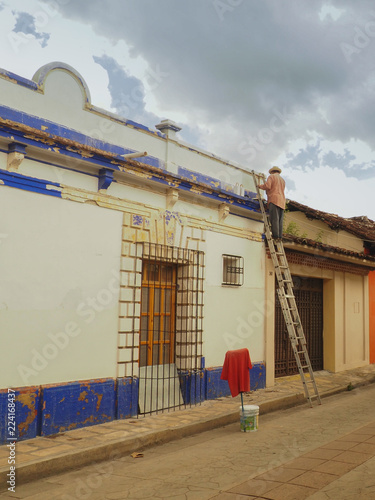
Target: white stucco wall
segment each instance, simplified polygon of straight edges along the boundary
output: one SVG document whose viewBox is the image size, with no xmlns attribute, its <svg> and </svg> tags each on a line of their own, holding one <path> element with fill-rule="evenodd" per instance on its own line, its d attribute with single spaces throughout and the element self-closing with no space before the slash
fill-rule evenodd
<svg viewBox="0 0 375 500">
<path fill-rule="evenodd" d="M 2 186 L 0 201 L 1 220 L 0 225 L 0 328 L 1 336 L 0 361 L 0 388 L 116 376 L 116 360 L 118 317 L 118 296 L 122 214 L 90 205 L 83 205 L 39 194 Z"/>
<path fill-rule="evenodd" d="M 264 278 L 265 274 L 264 265 L 264 247 L 262 243 L 211 232 L 207 233 L 206 246 L 207 250 L 206 259 L 206 276 L 204 322 L 204 355 L 206 359 L 206 366 L 223 366 L 225 351 L 248 347 L 252 361 L 264 361 L 264 305 L 265 293 Z M 235 287 L 222 285 L 223 264 L 222 259 L 222 254 L 229 254 L 244 257 L 244 286 Z"/>
<path fill-rule="evenodd" d="M 127 125 L 126 121 L 127 117 L 121 117 L 95 107 L 95 103 L 86 103 L 84 75 L 79 75 L 74 68 L 54 68 L 45 75 L 43 87 L 40 92 L 18 85 L 13 82 L 0 77 L 0 95 L 7 95 L 6 106 L 62 125 L 90 137 L 137 151 L 147 151 L 149 156 L 160 159 L 168 170 L 176 174 L 178 167 L 183 167 L 212 177 L 233 186 L 240 185 L 255 192 L 252 176 L 237 164 L 221 159 L 213 154 L 206 151 L 196 149 L 180 141 L 178 136 L 168 144 L 164 138 L 157 135 L 157 129 L 148 130 L 142 127 L 136 128 L 133 124 Z"/>
<path fill-rule="evenodd" d="M 204 251 L 206 268 L 203 347 L 207 367 L 222 366 L 226 350 L 248 347 L 253 361 L 264 361 L 264 245 L 259 240 L 263 227 L 259 220 L 249 220 L 255 215 L 223 198 L 203 196 L 200 189 L 178 188 L 179 197 L 176 203 L 168 202 L 170 184 L 151 181 L 149 175 L 139 172 L 135 175 L 115 172 L 115 180 L 105 192 L 98 192 L 98 170 L 102 167 L 85 161 L 85 154 L 82 159 L 64 155 L 59 147 L 51 146 L 47 152 L 36 143 L 27 147 L 27 156 L 19 166 L 16 175 L 25 176 L 30 184 L 33 178 L 59 183 L 62 199 L 5 186 L 1 186 L 0 209 L 4 216 L 0 223 L 0 264 L 0 332 L 4 332 L 0 353 L 0 387 L 50 384 L 84 379 L 123 376 L 123 372 L 116 372 L 117 362 L 125 351 L 120 351 L 121 323 L 131 312 L 125 300 L 119 305 L 118 287 L 121 264 L 121 238 L 126 224 L 131 237 L 126 245 L 146 241 L 153 243 L 170 244 L 166 235 L 175 231 L 174 245 Z M 172 140 L 168 142 L 151 131 L 139 129 L 100 111 L 85 109 L 85 94 L 81 81 L 68 71 L 57 69 L 48 73 L 43 90 L 37 92 L 0 77 L 0 92 L 7 96 L 6 106 L 51 121 L 100 140 L 134 150 L 145 151 L 175 173 L 179 166 L 217 179 L 213 187 L 220 188 L 220 182 L 252 189 L 253 183 L 251 175 L 216 157 Z M 240 287 L 222 286 L 222 254 L 231 254 L 244 257 L 244 285 Z M 8 140 L 4 140 L 0 157 L 0 168 L 6 171 Z M 147 219 L 149 226 L 141 228 L 132 222 L 133 215 Z M 167 226 L 166 212 L 174 211 L 177 222 Z M 224 202 L 231 212 L 228 216 L 222 210 Z M 121 280 L 126 281 L 125 270 Z"/>
</svg>

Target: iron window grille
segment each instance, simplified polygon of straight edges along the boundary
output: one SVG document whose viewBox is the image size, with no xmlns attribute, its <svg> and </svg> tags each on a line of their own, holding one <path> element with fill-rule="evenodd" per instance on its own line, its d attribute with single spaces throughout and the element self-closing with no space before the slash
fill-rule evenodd
<svg viewBox="0 0 375 500">
<path fill-rule="evenodd" d="M 139 243 L 137 252 L 141 265 L 139 269 L 140 301 L 139 305 L 140 319 L 139 332 L 134 325 L 133 344 L 139 350 L 138 359 L 134 359 L 132 376 L 139 379 L 138 415 L 145 415 L 200 404 L 204 396 L 203 369 L 203 339 L 204 252 L 150 243 Z M 134 317 L 136 305 L 134 301 Z"/>
<path fill-rule="evenodd" d="M 222 285 L 237 286 L 242 286 L 244 282 L 244 261 L 243 257 L 231 255 L 223 254 L 223 276 Z"/>
</svg>

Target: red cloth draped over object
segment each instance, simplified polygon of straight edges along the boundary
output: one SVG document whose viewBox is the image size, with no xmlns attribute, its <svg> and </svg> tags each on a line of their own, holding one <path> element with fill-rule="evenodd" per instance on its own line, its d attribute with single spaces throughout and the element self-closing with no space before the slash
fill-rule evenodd
<svg viewBox="0 0 375 500">
<path fill-rule="evenodd" d="M 250 356 L 247 348 L 235 350 L 226 352 L 225 359 L 220 379 L 228 381 L 230 390 L 232 397 L 236 396 L 241 392 L 250 392 L 250 376 L 249 371 L 252 367 Z"/>
</svg>

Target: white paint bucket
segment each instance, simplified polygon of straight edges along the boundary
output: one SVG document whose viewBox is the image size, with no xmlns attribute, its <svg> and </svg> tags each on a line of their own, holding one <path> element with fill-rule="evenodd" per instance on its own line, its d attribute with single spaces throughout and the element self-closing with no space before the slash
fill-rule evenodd
<svg viewBox="0 0 375 500">
<path fill-rule="evenodd" d="M 258 430 L 259 412 L 259 406 L 253 405 L 245 405 L 244 407 L 240 406 L 240 428 L 242 432 L 252 432 Z"/>
</svg>

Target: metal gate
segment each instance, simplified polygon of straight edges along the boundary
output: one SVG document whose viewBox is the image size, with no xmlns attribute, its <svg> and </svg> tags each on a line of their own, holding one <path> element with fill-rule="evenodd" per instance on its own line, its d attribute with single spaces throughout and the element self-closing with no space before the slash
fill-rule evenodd
<svg viewBox="0 0 375 500">
<path fill-rule="evenodd" d="M 204 254 L 198 251 L 145 243 L 142 249 L 142 274 L 140 314 L 139 393 L 139 414 L 146 414 L 194 405 L 202 401 L 204 393 L 202 362 L 203 279 L 204 263 Z"/>
<path fill-rule="evenodd" d="M 293 276 L 294 290 L 295 298 L 307 343 L 307 347 L 313 371 L 323 370 L 323 281 L 319 279 Z M 298 368 L 288 335 L 281 307 L 276 292 L 275 321 L 275 377 L 279 377 L 291 375 L 298 373 Z"/>
</svg>

